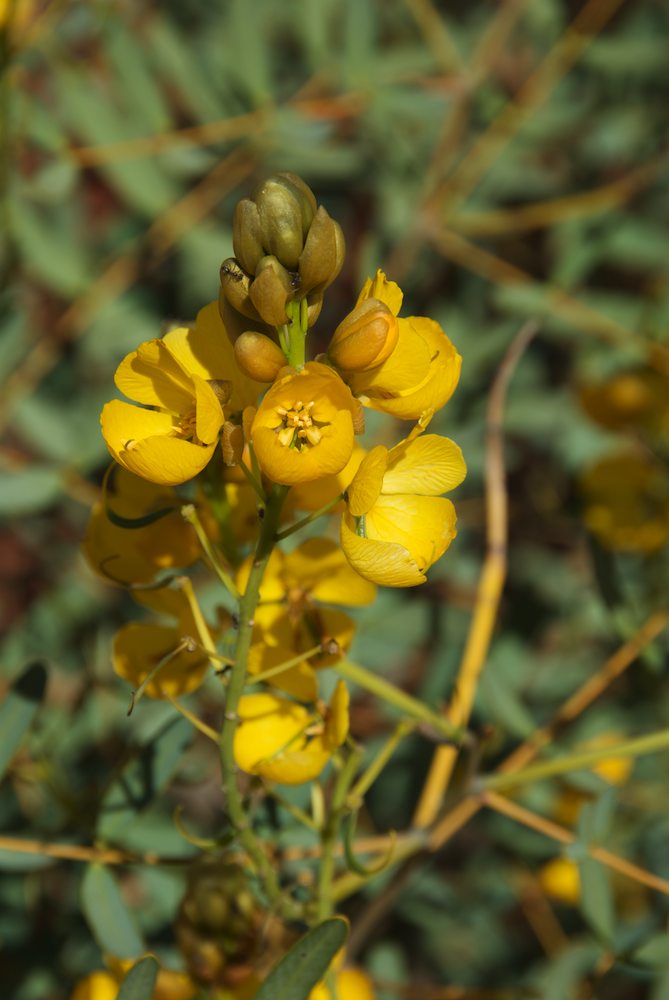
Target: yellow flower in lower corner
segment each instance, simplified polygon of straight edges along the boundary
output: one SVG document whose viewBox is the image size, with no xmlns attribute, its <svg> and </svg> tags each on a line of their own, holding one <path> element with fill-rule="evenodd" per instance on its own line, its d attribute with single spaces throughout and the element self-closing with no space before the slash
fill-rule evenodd
<svg viewBox="0 0 669 1000">
<path fill-rule="evenodd" d="M 201 685 L 209 668 L 209 661 L 202 649 L 180 648 L 185 637 L 198 638 L 198 631 L 188 602 L 183 592 L 167 588 L 136 594 L 135 599 L 141 604 L 160 614 L 176 620 L 175 624 L 132 622 L 121 628 L 114 638 L 112 661 L 114 671 L 136 689 L 159 666 L 153 679 L 147 684 L 145 692 L 148 697 L 157 698 L 176 697 L 189 693 Z"/>
<path fill-rule="evenodd" d="M 241 697 L 238 708 L 239 723 L 235 733 L 234 752 L 236 762 L 242 770 L 282 784 L 301 784 L 318 776 L 347 736 L 349 723 L 348 712 L 349 696 L 344 681 L 339 681 L 328 707 L 318 712 L 274 693 L 251 694 Z"/>
<path fill-rule="evenodd" d="M 261 470 L 273 482 L 286 485 L 308 482 L 340 472 L 347 465 L 353 450 L 355 433 L 361 431 L 361 408 L 337 372 L 318 362 L 308 362 L 301 371 L 287 374 L 277 380 L 265 395 L 256 413 L 251 430 L 252 441 Z"/>
<path fill-rule="evenodd" d="M 408 438 L 389 451 L 383 445 L 373 448 L 364 459 L 347 492 L 347 511 L 341 520 L 341 542 L 344 553 L 355 570 L 369 581 L 388 586 L 414 586 L 426 581 L 425 571 L 444 554 L 456 534 L 456 515 L 452 502 L 439 495 L 460 485 L 465 476 L 466 467 L 459 447 L 451 440 L 437 435 L 427 434 Z"/>
</svg>

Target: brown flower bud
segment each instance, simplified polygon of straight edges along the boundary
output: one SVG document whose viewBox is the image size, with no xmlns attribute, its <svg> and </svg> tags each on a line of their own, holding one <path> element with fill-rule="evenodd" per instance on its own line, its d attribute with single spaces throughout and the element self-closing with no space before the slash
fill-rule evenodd
<svg viewBox="0 0 669 1000">
<path fill-rule="evenodd" d="M 269 338 L 261 333 L 246 330 L 236 341 L 234 345 L 235 357 L 240 368 L 246 375 L 260 382 L 273 382 L 278 373 L 286 364 L 286 358 L 277 344 Z"/>
<path fill-rule="evenodd" d="M 257 205 L 249 199 L 243 199 L 236 204 L 233 219 L 233 248 L 236 257 L 245 271 L 250 275 L 254 274 L 258 262 L 265 253 L 262 242 L 260 219 Z"/>
<path fill-rule="evenodd" d="M 263 321 L 272 326 L 279 326 L 289 321 L 286 312 L 286 303 L 294 294 L 293 283 L 290 273 L 284 268 L 275 256 L 269 255 L 262 258 L 256 269 L 256 276 L 250 286 L 249 294 L 254 305 Z"/>
<path fill-rule="evenodd" d="M 329 216 L 325 208 L 321 205 L 315 215 L 305 242 L 304 248 L 299 258 L 300 290 L 304 292 L 316 289 L 323 290 L 336 278 L 343 264 L 345 249 L 343 233 L 338 223 Z"/>
<path fill-rule="evenodd" d="M 244 434 L 241 426 L 230 421 L 226 421 L 223 426 L 221 437 L 221 446 L 224 463 L 228 468 L 233 467 L 239 463 L 243 455 L 244 445 Z"/>
<path fill-rule="evenodd" d="M 236 258 L 229 258 L 222 263 L 220 270 L 220 276 L 221 288 L 225 297 L 236 310 L 251 319 L 259 321 L 260 317 L 251 300 L 249 293 L 251 279 L 240 266 Z"/>
<path fill-rule="evenodd" d="M 304 244 L 301 204 L 301 196 L 288 184 L 279 177 L 271 177 L 262 183 L 255 193 L 254 200 L 258 209 L 263 246 L 288 269 L 296 269 Z"/>
<path fill-rule="evenodd" d="M 335 366 L 345 372 L 357 372 L 366 371 L 383 363 L 390 355 L 397 344 L 399 329 L 397 320 L 388 307 L 378 299 L 371 298 L 365 300 L 348 314 L 336 329 L 328 349 L 328 356 Z"/>
</svg>

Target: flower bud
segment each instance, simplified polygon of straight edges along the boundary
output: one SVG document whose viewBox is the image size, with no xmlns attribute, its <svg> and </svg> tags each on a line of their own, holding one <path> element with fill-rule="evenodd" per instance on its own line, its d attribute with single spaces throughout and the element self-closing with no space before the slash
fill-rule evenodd
<svg viewBox="0 0 669 1000">
<path fill-rule="evenodd" d="M 366 371 L 379 365 L 388 358 L 397 344 L 399 329 L 397 320 L 388 307 L 378 299 L 370 298 L 365 300 L 348 314 L 336 329 L 328 349 L 328 356 L 337 368 L 345 372 L 355 372 Z"/>
<path fill-rule="evenodd" d="M 293 282 L 290 274 L 273 255 L 267 255 L 259 261 L 256 271 L 256 276 L 250 286 L 249 292 L 251 300 L 262 320 L 272 326 L 279 326 L 289 321 L 286 312 L 286 303 L 294 295 Z"/>
<path fill-rule="evenodd" d="M 302 214 L 300 202 L 301 197 L 292 186 L 277 176 L 268 178 L 257 190 L 253 198 L 257 205 L 263 246 L 285 266 L 290 269 L 296 269 L 304 244 Z"/>
<path fill-rule="evenodd" d="M 273 382 L 278 373 L 286 364 L 286 358 L 277 344 L 268 337 L 255 331 L 245 331 L 236 341 L 234 345 L 235 358 L 241 370 L 251 378 L 261 382 Z"/>
<path fill-rule="evenodd" d="M 221 437 L 221 446 L 224 463 L 228 469 L 238 464 L 242 458 L 244 449 L 244 434 L 241 426 L 230 421 L 226 421 L 223 426 Z"/>
<path fill-rule="evenodd" d="M 320 206 L 315 215 L 307 236 L 304 248 L 299 258 L 300 288 L 303 293 L 314 289 L 323 290 L 335 280 L 343 265 L 345 249 L 343 233 L 338 223 L 330 217 L 324 207 Z"/>
<path fill-rule="evenodd" d="M 259 260 L 264 256 L 265 252 L 263 247 L 260 220 L 257 205 L 249 199 L 242 199 L 236 206 L 233 219 L 233 247 L 235 256 L 243 268 L 249 275 L 253 275 Z"/>
<path fill-rule="evenodd" d="M 250 278 L 240 266 L 236 258 L 229 258 L 222 263 L 220 270 L 220 279 L 222 292 L 229 303 L 239 312 L 250 319 L 259 320 L 259 315 L 249 296 Z"/>
<path fill-rule="evenodd" d="M 311 189 L 298 175 L 288 172 L 280 172 L 276 176 L 281 179 L 282 183 L 295 195 L 299 203 L 302 217 L 302 224 L 303 236 L 306 237 L 308 231 L 318 207 L 315 195 Z"/>
</svg>

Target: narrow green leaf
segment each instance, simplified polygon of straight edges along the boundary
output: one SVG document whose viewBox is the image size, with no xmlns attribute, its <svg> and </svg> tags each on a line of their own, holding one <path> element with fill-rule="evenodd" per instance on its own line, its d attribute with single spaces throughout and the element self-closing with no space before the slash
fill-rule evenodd
<svg viewBox="0 0 669 1000">
<path fill-rule="evenodd" d="M 108 790 L 103 799 L 96 832 L 104 838 L 118 838 L 133 822 L 136 816 L 155 801 L 156 797 L 169 780 L 182 758 L 185 749 L 193 737 L 193 728 L 187 720 L 179 717 L 171 718 L 150 743 L 139 751 L 138 755 L 124 769 Z"/>
<path fill-rule="evenodd" d="M 324 976 L 333 958 L 344 944 L 348 933 L 348 925 L 344 919 L 337 917 L 325 921 L 305 934 L 287 953 L 270 974 L 256 994 L 255 1000 L 276 1000 L 281 996 L 291 1000 L 307 1000 L 312 989 Z"/>
<path fill-rule="evenodd" d="M 124 979 L 117 995 L 117 1000 L 152 1000 L 159 969 L 158 963 L 154 957 L 149 955 L 141 959 L 129 970 Z"/>
<path fill-rule="evenodd" d="M 579 863 L 579 869 L 581 881 L 581 910 L 585 919 L 594 932 L 605 944 L 610 945 L 613 940 L 615 932 L 615 920 L 613 898 L 608 869 L 597 861 L 588 857 Z"/>
<path fill-rule="evenodd" d="M 0 708 L 0 730 L 2 737 L 0 744 L 0 779 L 3 775 L 7 767 L 32 723 L 43 697 L 46 685 L 47 675 L 45 666 L 40 662 L 30 664 L 13 684 Z"/>
<path fill-rule="evenodd" d="M 82 910 L 96 940 L 102 951 L 120 958 L 134 958 L 146 951 L 144 943 L 132 917 L 127 909 L 116 881 L 108 868 L 98 864 L 93 864 L 88 867 L 84 876 L 81 889 L 81 902 Z"/>
</svg>

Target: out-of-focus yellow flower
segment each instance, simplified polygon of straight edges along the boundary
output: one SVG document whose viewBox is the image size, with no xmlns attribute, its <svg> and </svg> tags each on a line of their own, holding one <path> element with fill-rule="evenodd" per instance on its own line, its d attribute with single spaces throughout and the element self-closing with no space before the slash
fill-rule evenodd
<svg viewBox="0 0 669 1000">
<path fill-rule="evenodd" d="M 664 464 L 649 455 L 630 451 L 606 457 L 586 470 L 580 483 L 585 503 L 584 519 L 588 528 L 606 548 L 622 551 L 650 553 L 663 547 L 669 539 L 669 472 Z"/>
<path fill-rule="evenodd" d="M 631 774 L 634 764 L 634 758 L 625 756 L 612 756 L 604 758 L 592 767 L 592 771 L 605 781 L 611 785 L 619 786 L 625 784 Z M 554 814 L 559 823 L 569 826 L 573 826 L 577 820 L 583 804 L 590 799 L 589 795 L 574 788 L 570 788 L 562 794 L 558 800 Z M 581 751 L 601 749 L 622 741 L 625 736 L 619 732 L 608 731 L 600 734 L 578 747 Z"/>
<path fill-rule="evenodd" d="M 288 373 L 275 382 L 264 397 L 256 413 L 251 430 L 252 441 L 261 469 L 273 482 L 288 485 L 307 482 L 340 472 L 350 459 L 353 449 L 355 432 L 360 430 L 361 410 L 348 388 L 335 371 L 318 362 L 308 362 L 301 371 Z"/>
<path fill-rule="evenodd" d="M 163 659 L 169 658 L 145 688 L 146 695 L 154 698 L 177 697 L 195 690 L 203 681 L 209 666 L 208 658 L 200 648 L 190 652 L 186 647 L 171 657 L 186 636 L 197 640 L 198 632 L 189 603 L 182 592 L 168 588 L 136 593 L 135 600 L 160 614 L 177 620 L 174 625 L 132 622 L 124 626 L 115 636 L 112 655 L 113 669 L 136 689 Z"/>
<path fill-rule="evenodd" d="M 120 959 L 108 956 L 106 960 L 111 971 L 95 971 L 77 983 L 70 1000 L 116 1000 L 120 986 L 126 974 L 139 959 Z M 197 993 L 197 987 L 186 973 L 160 968 L 152 1000 L 193 1000 Z"/>
<path fill-rule="evenodd" d="M 606 428 L 617 431 L 642 429 L 653 432 L 666 433 L 669 429 L 669 379 L 651 367 L 640 367 L 620 372 L 604 382 L 584 384 L 580 387 L 579 394 L 582 406 L 592 419 Z"/>
<path fill-rule="evenodd" d="M 558 857 L 545 864 L 539 872 L 539 880 L 546 894 L 557 901 L 573 906 L 578 905 L 581 893 L 580 873 L 576 862 L 564 857 Z"/>
<path fill-rule="evenodd" d="M 456 517 L 453 503 L 439 495 L 460 485 L 465 476 L 466 468 L 460 449 L 452 440 L 427 433 L 420 437 L 411 436 L 390 450 L 378 445 L 367 454 L 347 491 L 347 511 L 341 520 L 341 544 L 347 559 L 360 575 L 376 583 L 388 586 L 412 586 L 425 582 L 425 571 L 444 554 L 456 534 Z"/>
<path fill-rule="evenodd" d="M 347 376 L 350 387 L 363 404 L 402 419 L 417 419 L 444 406 L 452 395 L 459 381 L 462 358 L 439 325 L 433 320 L 423 317 L 398 317 L 397 341 L 391 353 L 382 363 L 368 370 L 354 372 Z M 379 270 L 374 279 L 368 279 L 359 295 L 357 306 L 371 298 L 381 300 L 396 317 L 402 302 L 402 293 L 396 283 L 387 280 L 384 272 Z"/>
<path fill-rule="evenodd" d="M 304 706 L 273 693 L 250 694 L 242 697 L 238 705 L 239 724 L 235 732 L 234 747 L 235 760 L 242 770 L 282 784 L 301 784 L 318 776 L 347 736 L 349 723 L 348 714 L 349 694 L 344 682 L 339 681 L 328 707 L 315 714 Z"/>
<path fill-rule="evenodd" d="M 194 328 L 181 328 L 170 331 L 163 339 L 146 342 L 126 357 L 117 370 L 115 378 L 116 385 L 126 396 L 142 406 L 115 400 L 105 405 L 101 416 L 102 432 L 109 450 L 119 464 L 149 481 L 166 485 L 175 485 L 191 479 L 204 469 L 214 453 L 226 412 L 236 412 L 253 403 L 262 387 L 241 373 L 214 303 L 200 310 Z"/>
<path fill-rule="evenodd" d="M 285 662 L 331 638 L 343 652 L 352 643 L 355 627 L 350 617 L 338 609 L 323 607 L 322 603 L 349 606 L 369 605 L 375 598 L 376 588 L 351 568 L 342 551 L 331 539 L 315 538 L 305 541 L 288 555 L 276 548 L 270 558 L 261 587 L 261 601 L 254 616 L 253 640 L 248 660 L 249 674 L 254 676 Z M 273 685 L 307 702 L 316 699 L 317 687 L 313 669 L 336 663 L 339 654 L 322 653 L 310 657 L 300 664 L 276 675 L 269 681 Z M 241 567 L 236 580 L 240 590 L 244 591 L 252 562 L 251 557 Z"/>
<path fill-rule="evenodd" d="M 104 502 L 97 502 L 92 509 L 83 546 L 83 552 L 89 564 L 96 572 L 122 583 L 147 583 L 162 569 L 188 566 L 200 556 L 200 547 L 193 528 L 182 517 L 179 508 L 180 498 L 171 488 L 156 485 L 134 475 L 121 467 L 116 467 L 106 495 L 108 505 L 115 514 L 128 519 L 138 519 L 152 512 L 175 507 L 173 512 L 146 526 L 135 528 L 120 527 L 108 518 Z"/>
<path fill-rule="evenodd" d="M 324 982 L 319 983 L 310 993 L 309 1000 L 375 1000 L 376 996 L 371 979 L 360 968 L 348 967 L 335 973 L 335 997 Z"/>
</svg>

